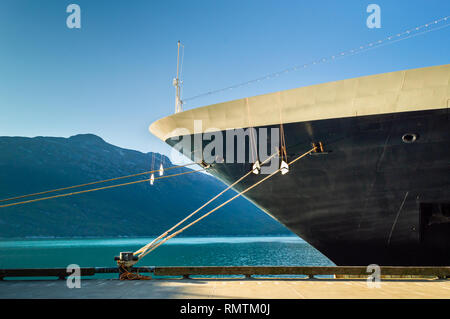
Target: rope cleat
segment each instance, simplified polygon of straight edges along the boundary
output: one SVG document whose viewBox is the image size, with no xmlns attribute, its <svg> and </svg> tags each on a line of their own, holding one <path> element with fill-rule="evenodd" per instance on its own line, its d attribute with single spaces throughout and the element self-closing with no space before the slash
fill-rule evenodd
<svg viewBox="0 0 450 319">
<path fill-rule="evenodd" d="M 128 270 L 134 265 L 138 262 L 139 258 L 136 256 L 135 256 L 133 252 L 120 252 L 120 256 L 118 257 L 114 257 L 114 260 L 117 261 L 119 268 L 120 269 L 124 268 Z"/>
</svg>

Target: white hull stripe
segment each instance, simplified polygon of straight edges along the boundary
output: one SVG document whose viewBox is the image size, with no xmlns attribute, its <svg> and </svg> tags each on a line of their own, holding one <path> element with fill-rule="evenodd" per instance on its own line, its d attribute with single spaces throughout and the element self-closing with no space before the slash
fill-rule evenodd
<svg viewBox="0 0 450 319">
<path fill-rule="evenodd" d="M 440 109 L 450 107 L 450 64 L 444 65 L 375 75 L 343 80 L 288 90 L 231 101 L 202 107 L 171 115 L 155 122 L 150 126 L 149 131 L 164 141 L 171 137 L 194 134 L 194 120 L 201 120 L 203 131 L 221 131 L 229 129 L 275 125 L 280 123 L 280 118 L 283 123 L 291 123 L 327 119 L 425 110 Z"/>
</svg>

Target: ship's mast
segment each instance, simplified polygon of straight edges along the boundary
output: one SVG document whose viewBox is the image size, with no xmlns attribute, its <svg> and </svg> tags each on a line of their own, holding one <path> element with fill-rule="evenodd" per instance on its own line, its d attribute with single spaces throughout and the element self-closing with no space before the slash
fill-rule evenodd
<svg viewBox="0 0 450 319">
<path fill-rule="evenodd" d="M 175 113 L 181 112 L 182 110 L 181 90 L 181 82 L 179 78 L 180 74 L 180 46 L 182 45 L 180 41 L 178 41 L 178 45 L 177 64 L 177 75 L 175 79 L 173 81 L 173 85 L 174 85 L 176 89 L 175 106 Z"/>
</svg>

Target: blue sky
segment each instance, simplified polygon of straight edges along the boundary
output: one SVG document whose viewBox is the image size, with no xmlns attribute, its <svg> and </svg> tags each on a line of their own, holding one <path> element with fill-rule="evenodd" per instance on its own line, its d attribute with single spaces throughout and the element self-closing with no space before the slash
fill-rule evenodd
<svg viewBox="0 0 450 319">
<path fill-rule="evenodd" d="M 174 112 L 174 91 L 172 80 L 176 72 L 177 41 L 181 40 L 185 46 L 183 73 L 183 97 L 187 98 L 208 91 L 225 87 L 293 66 L 305 63 L 371 42 L 450 14 L 450 0 L 394 1 L 298 1 L 237 0 L 217 1 L 151 1 L 141 0 L 127 1 L 45 0 L 41 1 L 1 0 L 0 5 L 0 136 L 69 136 L 81 133 L 93 133 L 118 146 L 145 151 L 156 151 L 168 154 L 170 149 L 149 133 L 148 127 L 152 122 Z M 305 69 L 241 88 L 190 101 L 184 109 L 275 91 L 365 75 L 450 63 L 450 27 L 353 56 Z M 76 2 L 81 8 L 81 29 L 69 29 L 66 25 L 66 6 Z M 370 29 L 366 27 L 367 7 L 372 2 L 381 7 L 381 29 Z"/>
</svg>

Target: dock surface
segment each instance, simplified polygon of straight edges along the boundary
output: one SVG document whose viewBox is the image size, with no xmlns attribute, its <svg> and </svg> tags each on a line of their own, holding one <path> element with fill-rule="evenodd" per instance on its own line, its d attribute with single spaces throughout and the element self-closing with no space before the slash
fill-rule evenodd
<svg viewBox="0 0 450 319">
<path fill-rule="evenodd" d="M 450 280 L 426 279 L 405 279 L 397 280 L 391 279 L 381 280 L 379 288 L 369 288 L 366 281 L 361 279 L 255 279 L 219 279 L 162 279 L 127 281 L 122 281 L 115 279 L 82 279 L 80 288 L 68 288 L 65 280 L 8 280 L 0 281 L 0 298 L 4 299 L 27 298 L 53 299 L 64 298 L 74 299 L 81 298 L 98 299 L 123 298 L 152 299 L 204 299 L 215 298 L 288 299 L 426 299 L 450 299 Z"/>
</svg>

